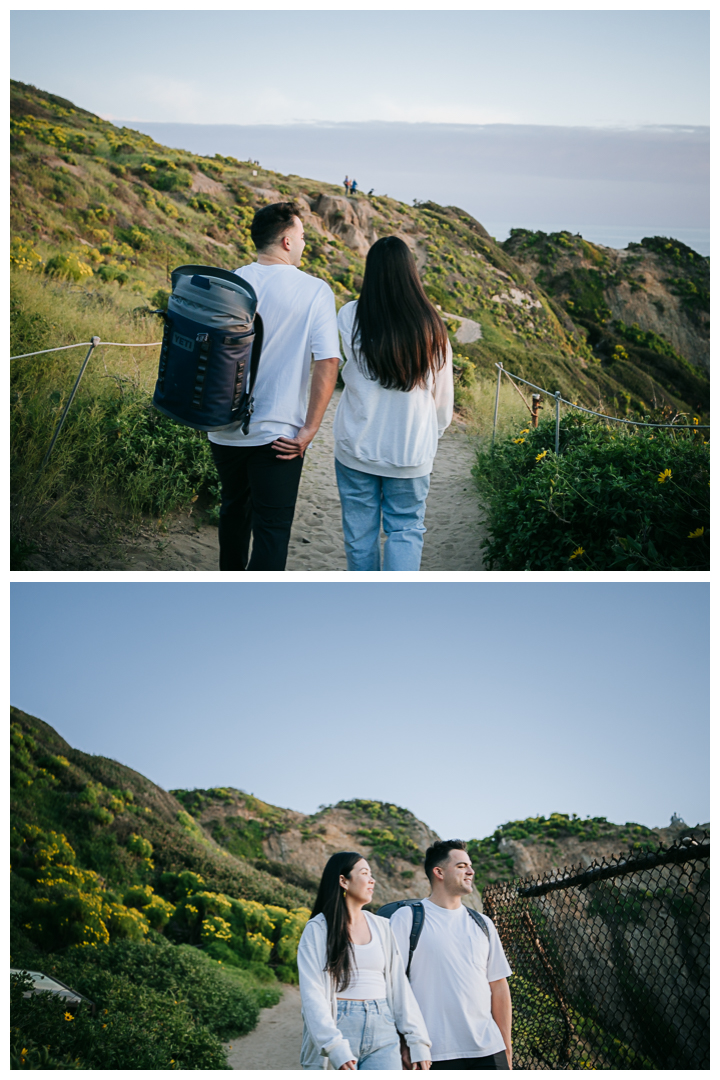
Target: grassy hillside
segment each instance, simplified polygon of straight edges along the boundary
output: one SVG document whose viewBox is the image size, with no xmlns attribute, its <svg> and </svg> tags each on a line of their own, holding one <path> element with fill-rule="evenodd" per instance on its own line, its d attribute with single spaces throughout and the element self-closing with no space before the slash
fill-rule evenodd
<svg viewBox="0 0 720 1080">
<path fill-rule="evenodd" d="M 226 156 L 205 157 L 162 146 L 136 131 L 117 127 L 66 100 L 16 81 L 11 84 L 11 356 L 86 340 L 95 334 L 108 341 L 147 343 L 160 338 L 159 320 L 150 312 L 167 300 L 170 269 L 187 261 L 233 268 L 255 257 L 248 230 L 255 210 L 269 202 L 295 197 L 303 208 L 307 242 L 302 267 L 330 283 L 339 305 L 359 295 L 366 251 L 379 235 L 402 236 L 414 252 L 428 293 L 444 312 L 451 330 L 458 330 L 454 315 L 479 323 L 483 337 L 455 348 L 458 401 L 471 410 L 485 396 L 477 391 L 501 360 L 506 368 L 580 403 L 643 413 L 651 408 L 707 414 L 707 377 L 669 338 L 650 326 L 614 323 L 611 350 L 571 288 L 562 288 L 553 274 L 539 275 L 517 240 L 498 245 L 477 220 L 458 208 L 427 203 L 410 206 L 388 197 L 346 197 L 340 186 L 277 173 Z M 217 479 L 204 436 L 171 423 L 150 408 L 158 350 L 104 347 L 94 355 L 47 468 L 37 472 L 81 362 L 82 349 L 14 361 L 11 374 L 13 503 L 11 516 L 16 567 L 49 522 L 66 530 L 72 518 L 93 511 L 91 530 L 111 530 L 126 518 L 148 513 L 160 518 L 178 507 L 194 505 L 212 515 L 217 502 Z M 657 286 L 670 311 L 677 293 L 687 309 L 704 304 L 706 260 L 685 254 Z M 582 242 L 584 253 L 601 265 L 609 250 Z M 597 286 L 590 271 L 581 293 Z"/>
<path fill-rule="evenodd" d="M 48 725 L 14 708 L 11 712 L 11 966 L 47 972 L 87 996 L 97 1006 L 94 1014 L 83 1008 L 73 1017 L 58 1000 L 24 999 L 16 986 L 13 999 L 13 1042 L 16 1067 L 149 1068 L 227 1068 L 221 1041 L 252 1029 L 261 1008 L 279 1000 L 278 980 L 296 981 L 296 946 L 308 915 L 309 891 L 257 868 L 219 847 L 173 797 L 127 766 L 73 749 Z"/>
</svg>

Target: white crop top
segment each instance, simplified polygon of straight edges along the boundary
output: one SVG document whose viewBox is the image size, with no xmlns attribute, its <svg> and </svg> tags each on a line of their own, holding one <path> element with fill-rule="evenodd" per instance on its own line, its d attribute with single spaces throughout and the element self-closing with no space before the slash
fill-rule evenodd
<svg viewBox="0 0 720 1080">
<path fill-rule="evenodd" d="M 370 927 L 372 937 L 370 942 L 364 945 L 353 944 L 354 954 L 354 968 L 349 985 L 337 998 L 341 999 L 382 999 L 386 997 L 386 987 L 384 974 L 385 964 L 384 953 L 380 939 Z"/>
</svg>

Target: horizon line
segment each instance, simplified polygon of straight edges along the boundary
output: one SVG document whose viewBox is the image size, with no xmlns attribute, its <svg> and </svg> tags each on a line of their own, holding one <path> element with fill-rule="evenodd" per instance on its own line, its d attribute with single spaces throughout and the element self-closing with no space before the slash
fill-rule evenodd
<svg viewBox="0 0 720 1080">
<path fill-rule="evenodd" d="M 353 120 L 343 121 L 310 119 L 292 119 L 280 121 L 264 121 L 248 123 L 228 122 L 210 122 L 190 120 L 155 120 L 140 118 L 127 118 L 98 114 L 101 119 L 114 125 L 136 123 L 207 127 L 285 127 L 290 126 L 329 127 L 374 125 L 383 126 L 428 126 L 442 128 L 534 128 L 539 129 L 630 132 L 634 131 L 705 132 L 709 134 L 710 124 L 652 124 L 607 122 L 595 124 L 546 124 L 497 122 L 477 123 L 425 120 L 421 121 L 407 120 Z"/>
</svg>

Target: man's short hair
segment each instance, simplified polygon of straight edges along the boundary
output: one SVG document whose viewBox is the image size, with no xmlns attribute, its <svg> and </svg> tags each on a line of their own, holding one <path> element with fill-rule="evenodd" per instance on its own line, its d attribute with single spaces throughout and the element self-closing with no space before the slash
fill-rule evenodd
<svg viewBox="0 0 720 1080">
<path fill-rule="evenodd" d="M 467 851 L 465 841 L 456 839 L 443 841 L 439 840 L 434 842 L 427 850 L 425 860 L 424 867 L 426 875 L 432 886 L 434 882 L 433 868 L 447 862 L 451 851 L 456 850 Z"/>
<path fill-rule="evenodd" d="M 264 250 L 277 243 L 292 224 L 295 217 L 302 219 L 301 208 L 294 202 L 281 202 L 265 206 L 256 212 L 251 227 L 251 236 L 257 250 Z"/>
</svg>

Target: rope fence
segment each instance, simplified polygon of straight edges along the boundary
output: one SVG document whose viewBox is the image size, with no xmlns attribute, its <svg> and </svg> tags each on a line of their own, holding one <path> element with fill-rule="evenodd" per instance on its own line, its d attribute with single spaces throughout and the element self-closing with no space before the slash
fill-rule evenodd
<svg viewBox="0 0 720 1080">
<path fill-rule="evenodd" d="M 537 426 L 537 410 L 539 406 L 539 393 L 555 399 L 555 454 L 559 455 L 560 415 L 560 403 L 578 410 L 608 420 L 633 426 L 656 428 L 671 428 L 675 430 L 709 430 L 710 425 L 643 422 L 614 417 L 582 406 L 563 398 L 559 390 L 553 393 L 526 380 L 521 377 L 507 371 L 501 361 L 495 364 L 498 370 L 493 424 L 492 441 L 491 445 L 494 446 L 498 419 L 500 388 L 503 374 L 506 375 L 525 403 L 533 418 L 533 426 Z M 533 398 L 532 408 L 513 380 L 516 380 L 539 392 Z"/>
<path fill-rule="evenodd" d="M 650 423 L 619 418 L 600 413 L 564 399 L 559 390 L 553 393 L 528 381 L 506 370 L 500 361 L 496 365 L 498 371 L 491 447 L 495 443 L 499 406 L 500 387 L 503 373 L 509 379 L 531 413 L 533 420 L 533 425 L 537 427 L 537 411 L 539 407 L 539 394 L 543 394 L 554 399 L 556 415 L 555 432 L 555 454 L 559 455 L 560 421 L 560 403 L 583 412 L 614 422 L 636 426 L 656 428 L 671 428 L 677 430 L 709 430 L 709 425 L 683 425 L 671 423 Z M 123 343 L 102 341 L 98 336 L 93 336 L 90 342 L 84 342 L 12 356 L 11 361 L 84 346 L 89 344 L 89 349 L 40 468 L 39 473 L 44 470 L 78 388 L 87 364 L 94 349 L 101 345 L 119 347 L 149 347 L 162 345 L 162 341 L 147 343 Z M 526 399 L 513 379 L 539 392 L 533 398 L 533 407 L 529 405 Z"/>
<path fill-rule="evenodd" d="M 62 428 L 81 381 L 83 375 L 92 354 L 95 349 L 102 345 L 120 347 L 149 347 L 159 345 L 163 342 L 139 343 L 122 343 L 102 341 L 99 336 L 93 336 L 89 342 L 82 342 L 71 345 L 42 350 L 10 357 L 10 361 L 74 348 L 89 345 L 89 349 L 81 366 L 80 370 L 52 437 L 50 444 L 38 471 L 38 476 L 43 472 Z"/>
<path fill-rule="evenodd" d="M 148 347 L 162 344 L 162 342 L 140 343 L 122 343 L 102 341 L 99 337 L 94 336 L 90 342 L 82 342 L 55 348 L 40 350 L 26 354 L 21 354 L 10 357 L 10 360 L 25 358 L 52 352 L 65 350 L 92 344 L 93 348 L 101 345 L 124 347 Z"/>
<path fill-rule="evenodd" d="M 531 1070 L 709 1070 L 709 976 L 710 854 L 709 833 L 690 828 L 667 847 L 599 860 L 591 865 L 550 872 L 543 877 L 491 884 L 483 890 L 483 908 L 496 926 L 513 973 L 509 982 L 513 1000 L 513 1054 L 515 1068 Z"/>
</svg>

